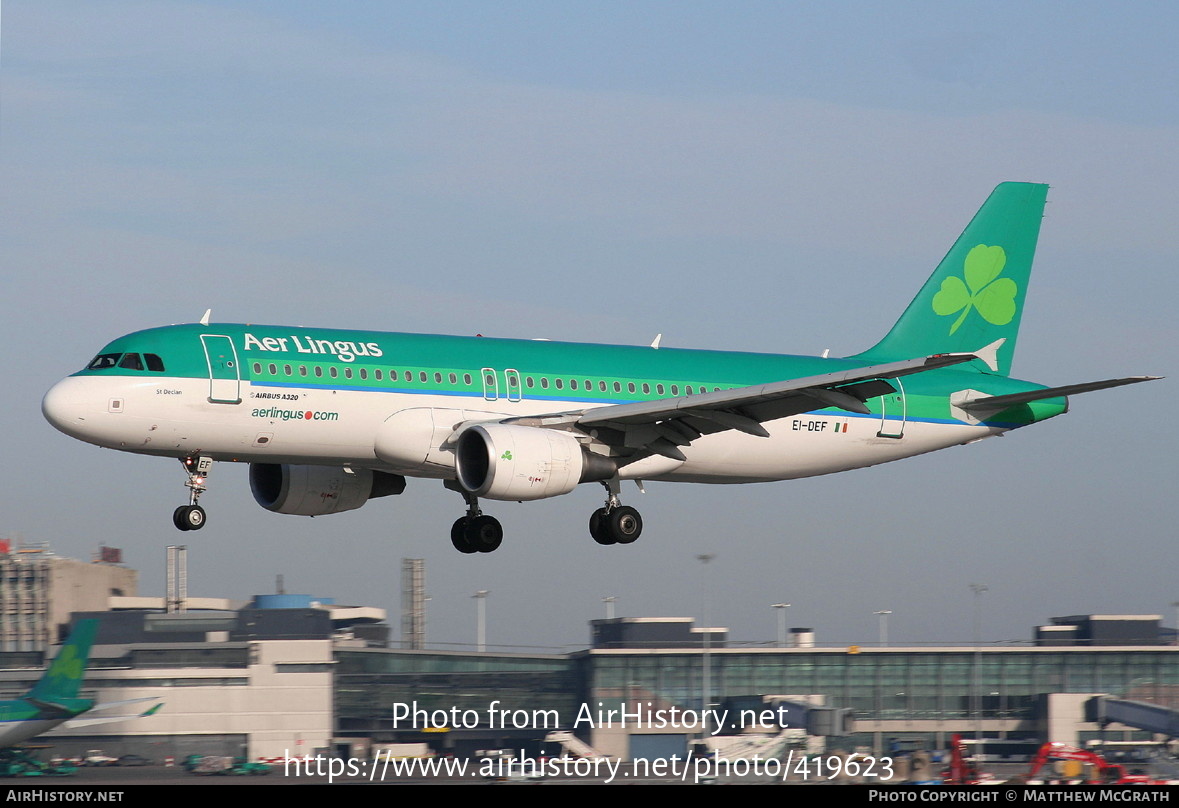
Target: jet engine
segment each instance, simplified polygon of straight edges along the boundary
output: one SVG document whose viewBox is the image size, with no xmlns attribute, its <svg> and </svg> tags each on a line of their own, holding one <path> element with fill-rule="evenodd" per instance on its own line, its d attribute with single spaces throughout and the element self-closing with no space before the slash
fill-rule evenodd
<svg viewBox="0 0 1179 808">
<path fill-rule="evenodd" d="M 348 469 L 324 466 L 256 463 L 250 465 L 250 484 L 253 495 L 258 504 L 270 511 L 287 514 L 316 516 L 358 509 L 369 499 L 402 493 L 406 485 L 405 477 L 367 469 Z"/>
<path fill-rule="evenodd" d="M 542 499 L 569 493 L 578 483 L 608 479 L 618 471 L 613 459 L 587 451 L 570 433 L 533 427 L 501 424 L 473 425 L 458 436 L 455 457 L 458 480 L 464 489 L 474 495 L 491 499 L 517 501 Z"/>
</svg>

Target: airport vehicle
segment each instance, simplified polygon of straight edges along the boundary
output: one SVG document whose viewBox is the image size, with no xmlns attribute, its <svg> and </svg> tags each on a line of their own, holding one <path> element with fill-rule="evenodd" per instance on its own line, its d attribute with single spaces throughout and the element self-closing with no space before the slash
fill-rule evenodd
<svg viewBox="0 0 1179 808">
<path fill-rule="evenodd" d="M 118 758 L 108 755 L 101 749 L 87 750 L 82 759 L 82 765 L 89 767 L 108 767 L 118 765 Z"/>
<path fill-rule="evenodd" d="M 872 349 L 842 358 L 722 352 L 643 347 L 210 323 L 208 311 L 199 323 L 155 328 L 122 336 L 101 349 L 87 367 L 56 384 L 43 399 L 43 414 L 57 429 L 80 440 L 116 450 L 180 459 L 187 475 L 188 501 L 172 513 L 176 528 L 195 531 L 207 523 L 201 500 L 214 461 L 247 462 L 255 501 L 272 512 L 316 516 L 359 508 L 370 499 L 403 493 L 407 477 L 436 478 L 465 498 L 466 512 L 451 528 L 451 542 L 462 553 L 495 551 L 503 539 L 502 525 L 480 509 L 480 500 L 526 501 L 565 495 L 587 481 L 605 486 L 606 502 L 590 515 L 590 534 L 600 544 L 627 544 L 639 538 L 643 519 L 620 499 L 622 480 L 712 483 L 744 483 L 786 480 L 861 468 L 992 437 L 1067 412 L 1069 395 L 1155 378 L 1130 377 L 1051 388 L 1009 377 L 1048 186 L 1005 182 L 995 189 L 888 334 Z"/>
<path fill-rule="evenodd" d="M 1047 764 L 1056 764 L 1064 770 L 1053 777 L 1090 784 L 1133 784 L 1137 785 L 1166 784 L 1168 780 L 1159 780 L 1142 773 L 1127 773 L 1122 765 L 1108 762 L 1098 753 L 1085 749 L 1058 742 L 1049 742 L 1042 746 L 1033 760 L 1027 774 L 1019 777 L 1025 783 L 1036 778 Z"/>
<path fill-rule="evenodd" d="M 0 777 L 21 777 L 66 776 L 76 774 L 78 768 L 68 761 L 50 762 L 46 763 L 35 758 L 31 755 L 32 750 L 26 747 L 10 747 L 0 749 Z"/>
<path fill-rule="evenodd" d="M 272 767 L 265 763 L 249 761 L 242 757 L 226 756 L 206 756 L 190 755 L 184 766 L 189 772 L 199 775 L 213 775 L 234 776 L 245 775 L 256 776 L 267 775 L 272 771 Z"/>
<path fill-rule="evenodd" d="M 956 733 L 952 735 L 950 750 L 950 766 L 942 772 L 943 783 L 954 785 L 977 785 L 984 779 L 984 775 L 980 772 L 976 764 L 971 758 L 960 734 Z"/>
</svg>

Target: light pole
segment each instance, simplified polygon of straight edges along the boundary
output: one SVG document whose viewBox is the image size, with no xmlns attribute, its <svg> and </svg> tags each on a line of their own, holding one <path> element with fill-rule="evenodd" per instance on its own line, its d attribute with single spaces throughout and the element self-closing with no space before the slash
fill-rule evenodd
<svg viewBox="0 0 1179 808">
<path fill-rule="evenodd" d="M 793 604 L 787 603 L 776 603 L 771 605 L 778 613 L 778 643 L 779 647 L 786 647 L 786 610 Z"/>
<path fill-rule="evenodd" d="M 882 647 L 887 647 L 888 643 L 887 617 L 893 613 L 891 610 L 880 610 L 872 613 L 879 617 L 879 645 Z"/>
<path fill-rule="evenodd" d="M 975 715 L 976 726 L 975 735 L 976 740 L 982 740 L 982 726 L 980 685 L 981 665 L 980 629 L 981 625 L 981 595 L 989 590 L 986 584 L 972 583 L 968 586 L 974 594 L 974 659 L 971 691 L 972 709 Z"/>
<path fill-rule="evenodd" d="M 472 597 L 477 600 L 477 652 L 486 652 L 486 625 L 485 602 L 486 598 L 490 594 L 489 590 L 477 590 Z"/>
<path fill-rule="evenodd" d="M 711 697 L 710 664 L 710 647 L 711 631 L 707 569 L 708 564 L 715 558 L 715 553 L 697 554 L 696 559 L 703 563 L 702 586 L 702 591 L 704 602 L 703 613 L 704 631 L 702 691 L 702 739 L 708 735 L 708 711 Z"/>
</svg>

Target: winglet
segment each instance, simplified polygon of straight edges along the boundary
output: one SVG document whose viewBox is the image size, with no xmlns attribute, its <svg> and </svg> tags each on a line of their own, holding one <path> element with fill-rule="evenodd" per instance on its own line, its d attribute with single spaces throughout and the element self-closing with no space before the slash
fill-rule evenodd
<svg viewBox="0 0 1179 808">
<path fill-rule="evenodd" d="M 199 321 L 200 324 L 205 326 L 209 325 L 211 314 L 211 309 L 209 307 Z"/>
<path fill-rule="evenodd" d="M 650 347 L 657 350 L 660 346 L 660 342 L 662 337 L 662 333 L 659 333 L 655 338 L 651 344 Z"/>
</svg>

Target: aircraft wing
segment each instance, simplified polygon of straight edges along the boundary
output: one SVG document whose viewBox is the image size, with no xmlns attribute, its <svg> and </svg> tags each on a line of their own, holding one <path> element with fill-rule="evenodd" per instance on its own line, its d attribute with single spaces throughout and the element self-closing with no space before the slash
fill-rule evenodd
<svg viewBox="0 0 1179 808">
<path fill-rule="evenodd" d="M 133 704 L 140 704 L 154 702 L 153 706 L 139 715 L 146 716 L 152 714 L 160 708 L 163 703 L 161 699 L 157 697 L 142 697 L 131 699 L 97 704 L 87 712 L 92 714 L 101 712 L 115 708 Z"/>
<path fill-rule="evenodd" d="M 145 697 L 106 703 L 96 706 L 87 712 L 85 717 L 76 717 L 66 721 L 62 727 L 69 729 L 137 719 L 153 715 L 164 705 L 158 697 Z M 131 714 L 126 714 L 95 716 L 93 714 L 119 707 L 145 702 L 154 702 L 154 705 L 145 711 Z"/>
<path fill-rule="evenodd" d="M 644 451 L 679 460 L 686 459 L 677 447 L 686 446 L 702 435 L 733 429 L 761 437 L 770 435 L 761 423 L 821 408 L 833 407 L 867 415 L 866 400 L 896 390 L 885 380 L 968 362 L 978 357 L 973 354 L 956 353 L 934 355 L 898 362 L 862 367 L 826 374 L 707 393 L 600 407 L 575 412 L 507 419 L 503 422 L 551 428 L 575 428 L 585 432 L 595 431 L 598 440 L 614 448 Z"/>
</svg>

